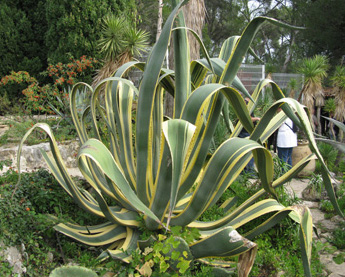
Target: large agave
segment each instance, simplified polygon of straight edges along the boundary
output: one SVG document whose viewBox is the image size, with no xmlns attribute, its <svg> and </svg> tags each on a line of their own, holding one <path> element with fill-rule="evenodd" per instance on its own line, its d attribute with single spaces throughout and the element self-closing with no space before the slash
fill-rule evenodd
<svg viewBox="0 0 345 277">
<path fill-rule="evenodd" d="M 312 220 L 309 209 L 301 206 L 285 207 L 275 200 L 275 188 L 287 182 L 312 159 L 319 158 L 322 165 L 324 182 L 331 200 L 340 214 L 328 171 L 316 146 L 306 111 L 296 100 L 285 98 L 278 86 L 270 80 L 261 80 L 251 97 L 235 75 L 257 31 L 265 21 L 282 26 L 281 22 L 265 17 L 259 17 L 251 21 L 240 37 L 232 37 L 225 42 L 218 58 L 210 59 L 205 51 L 206 59 L 189 63 L 187 29 L 179 28 L 174 30 L 175 56 L 175 72 L 162 68 L 174 21 L 185 1 L 175 8 L 167 20 L 160 37 L 152 50 L 147 63 L 131 62 L 122 66 L 113 77 L 104 80 L 93 90 L 89 85 L 82 83 L 76 84 L 70 95 L 70 104 L 73 120 L 79 136 L 81 145 L 77 158 L 80 171 L 95 191 L 93 195 L 78 188 L 68 173 L 51 130 L 47 124 L 37 124 L 27 132 L 20 145 L 18 156 L 18 163 L 23 142 L 35 128 L 42 128 L 49 136 L 52 154 L 42 153 L 51 171 L 70 196 L 85 210 L 104 218 L 106 223 L 96 226 L 79 226 L 72 224 L 59 224 L 54 229 L 86 244 L 106 247 L 100 258 L 112 257 L 128 262 L 131 257 L 129 252 L 137 247 L 140 234 L 138 215 L 143 215 L 146 228 L 151 230 L 168 229 L 174 225 L 199 228 L 202 237 L 188 246 L 194 258 L 235 256 L 240 255 L 240 272 L 249 272 L 254 259 L 257 244 L 250 241 L 288 215 L 300 224 L 301 244 L 305 274 L 310 275 L 309 263 L 311 254 Z M 299 125 L 309 139 L 313 154 L 305 158 L 279 179 L 273 181 L 273 163 L 271 154 L 262 144 L 280 126 L 287 116 Z M 224 208 L 231 211 L 218 221 L 206 222 L 197 221 L 203 212 L 212 207 L 235 180 L 253 155 L 263 189 L 252 195 L 240 206 L 230 209 L 235 201 L 226 201 Z M 265 114 L 255 128 L 250 118 L 253 102 L 246 105 L 242 93 L 255 101 L 263 88 L 271 84 L 276 101 Z M 222 114 L 232 130 L 231 136 L 210 156 L 209 149 L 218 120 Z M 76 91 L 85 86 L 93 93 L 90 105 L 81 118 L 78 117 L 75 101 Z M 139 90 L 129 81 L 121 77 L 133 66 L 144 71 Z M 163 115 L 163 99 L 166 92 L 174 95 L 174 117 L 166 119 Z M 272 214 L 265 222 L 245 234 L 240 235 L 236 230 L 250 221 L 268 214 Z M 104 121 L 108 126 L 109 142 L 106 146 L 100 139 L 98 119 Z M 230 103 L 239 119 L 234 129 L 228 119 L 224 103 Z M 105 108 L 100 107 L 98 100 L 99 92 L 105 85 Z M 243 127 L 251 134 L 249 138 L 243 139 L 236 137 Z M 88 114 L 92 115 L 92 130 L 88 133 L 85 122 Z M 136 117 L 132 117 L 133 100 L 137 97 Z M 111 198 L 117 205 L 109 206 L 104 195 Z M 272 195 L 272 199 L 258 200 L 266 193 Z M 278 107 L 282 107 L 283 112 L 277 113 Z"/>
</svg>

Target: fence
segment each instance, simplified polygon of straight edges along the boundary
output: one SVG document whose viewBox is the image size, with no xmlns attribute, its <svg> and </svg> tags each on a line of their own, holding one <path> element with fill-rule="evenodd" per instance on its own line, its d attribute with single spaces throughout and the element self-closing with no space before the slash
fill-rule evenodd
<svg viewBox="0 0 345 277">
<path fill-rule="evenodd" d="M 259 82 L 265 78 L 265 65 L 242 64 L 239 69 L 237 75 L 244 85 L 248 91 L 248 92 L 252 93 L 256 87 Z M 272 80 L 277 83 L 279 87 L 283 90 L 289 91 L 289 83 L 291 79 L 295 79 L 296 83 L 295 98 L 298 96 L 302 88 L 303 82 L 303 74 L 279 73 L 272 73 L 271 76 Z M 138 70 L 133 70 L 130 74 L 132 81 L 137 85 L 143 73 Z"/>
</svg>

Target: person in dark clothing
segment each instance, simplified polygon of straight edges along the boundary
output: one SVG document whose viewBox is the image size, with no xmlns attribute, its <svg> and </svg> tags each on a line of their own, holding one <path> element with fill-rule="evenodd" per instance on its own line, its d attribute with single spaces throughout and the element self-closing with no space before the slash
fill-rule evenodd
<svg viewBox="0 0 345 277">
<path fill-rule="evenodd" d="M 245 168 L 244 171 L 247 173 L 255 173 L 254 164 L 254 159 L 252 158 L 248 163 Z M 243 128 L 238 136 L 238 137 L 243 138 L 249 137 L 250 135 L 245 128 Z M 255 117 L 252 112 L 251 117 L 251 119 L 254 124 L 255 125 L 260 119 L 259 117 Z M 249 99 L 247 98 L 245 98 L 246 105 L 248 103 Z"/>
</svg>

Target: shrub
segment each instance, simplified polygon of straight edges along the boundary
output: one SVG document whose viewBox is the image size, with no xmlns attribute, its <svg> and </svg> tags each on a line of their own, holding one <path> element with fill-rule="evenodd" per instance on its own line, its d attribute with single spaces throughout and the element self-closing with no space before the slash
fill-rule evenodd
<svg viewBox="0 0 345 277">
<path fill-rule="evenodd" d="M 40 85 L 36 78 L 31 76 L 28 72 L 23 71 L 15 72 L 11 72 L 11 74 L 3 77 L 0 82 L 0 87 L 2 87 L 4 92 L 2 96 L 5 100 L 6 95 L 11 96 L 11 105 L 15 106 L 18 105 L 18 99 L 24 106 L 27 114 L 38 113 L 48 113 L 52 114 L 56 111 L 49 106 L 51 105 L 57 109 L 62 109 L 63 111 L 68 98 L 68 92 L 65 90 L 83 78 L 90 77 L 91 73 L 95 68 L 99 61 L 89 57 L 83 56 L 79 59 L 71 58 L 71 62 L 67 64 L 59 63 L 55 65 L 50 64 L 47 69 L 42 75 L 51 77 L 54 81 L 53 85 L 48 84 L 44 85 Z"/>
</svg>

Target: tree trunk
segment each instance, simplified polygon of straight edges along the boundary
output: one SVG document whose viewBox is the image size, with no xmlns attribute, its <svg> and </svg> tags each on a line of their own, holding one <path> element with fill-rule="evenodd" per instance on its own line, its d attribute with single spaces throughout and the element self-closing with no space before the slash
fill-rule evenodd
<svg viewBox="0 0 345 277">
<path fill-rule="evenodd" d="M 162 30 L 163 18 L 162 14 L 163 4 L 163 0 L 158 0 L 158 14 L 157 27 L 156 42 L 160 36 Z"/>
<path fill-rule="evenodd" d="M 317 109 L 317 132 L 320 136 L 322 134 L 321 121 L 321 106 L 318 106 Z M 313 113 L 312 116 L 313 118 Z"/>
<path fill-rule="evenodd" d="M 185 17 L 186 26 L 192 29 L 202 38 L 202 31 L 206 14 L 205 9 L 205 5 L 204 0 L 190 0 L 188 4 L 183 8 L 184 17 Z M 198 42 L 193 35 L 189 32 L 188 33 L 188 39 L 190 47 L 190 54 L 191 60 L 195 60 L 200 58 L 200 46 Z"/>
<path fill-rule="evenodd" d="M 281 72 L 285 73 L 287 70 L 288 65 L 291 61 L 292 57 L 292 49 L 291 49 L 292 47 L 295 43 L 295 39 L 297 32 L 298 31 L 293 31 L 291 32 L 290 49 L 289 47 L 288 52 L 285 59 L 283 66 L 281 70 Z"/>
</svg>

